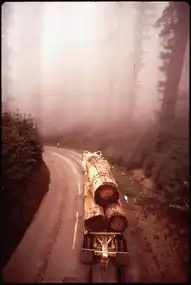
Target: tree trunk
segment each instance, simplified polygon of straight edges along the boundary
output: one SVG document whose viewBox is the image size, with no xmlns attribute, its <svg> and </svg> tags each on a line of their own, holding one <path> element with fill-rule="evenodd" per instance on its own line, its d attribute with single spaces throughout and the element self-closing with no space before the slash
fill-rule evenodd
<svg viewBox="0 0 191 285">
<path fill-rule="evenodd" d="M 164 124 L 170 120 L 172 120 L 175 114 L 175 110 L 177 102 L 178 96 L 178 92 L 179 84 L 181 77 L 185 53 L 189 30 L 189 8 L 185 2 L 177 2 L 179 14 L 179 19 L 176 27 L 174 39 L 174 44 L 172 50 L 171 57 L 167 74 L 167 84 L 164 92 L 164 96 L 161 108 L 161 123 Z"/>
<path fill-rule="evenodd" d="M 135 3 L 135 7 L 137 11 L 136 24 L 134 31 L 135 32 L 134 39 L 134 51 L 132 56 L 133 60 L 132 64 L 133 64 L 132 76 L 130 84 L 128 108 L 128 121 L 129 121 L 133 122 L 136 109 L 137 93 L 137 87 L 139 72 L 141 68 L 142 64 L 143 52 L 143 32 L 142 34 L 145 24 L 145 3 L 141 2 Z"/>
</svg>

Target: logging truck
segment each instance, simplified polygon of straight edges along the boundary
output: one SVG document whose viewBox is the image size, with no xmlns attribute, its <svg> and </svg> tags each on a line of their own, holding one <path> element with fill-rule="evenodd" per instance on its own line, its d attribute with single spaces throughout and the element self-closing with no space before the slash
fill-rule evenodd
<svg viewBox="0 0 191 285">
<path fill-rule="evenodd" d="M 121 202 L 119 196 L 119 188 L 112 174 L 109 163 L 107 161 L 103 156 L 101 152 L 92 153 L 85 150 L 82 157 L 82 166 L 84 173 L 84 228 L 83 243 L 81 253 L 81 261 L 82 263 L 90 266 L 94 264 L 99 263 L 103 271 L 111 261 L 114 264 L 119 273 L 128 264 L 128 251 L 125 237 L 124 236 L 124 232 L 128 226 L 128 222 Z M 119 275 L 119 281 L 122 281 Z"/>
</svg>

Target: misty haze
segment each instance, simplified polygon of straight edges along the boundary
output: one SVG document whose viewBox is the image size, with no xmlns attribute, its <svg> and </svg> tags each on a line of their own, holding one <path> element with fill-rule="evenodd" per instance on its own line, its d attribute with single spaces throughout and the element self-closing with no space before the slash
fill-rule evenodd
<svg viewBox="0 0 191 285">
<path fill-rule="evenodd" d="M 88 266 L 84 269 L 79 258 L 84 230 L 83 220 L 87 216 L 83 200 L 86 182 L 82 167 L 83 151 L 101 152 L 111 167 L 112 174 L 119 188 L 119 196 L 128 221 L 128 227 L 124 234 L 128 247 L 130 262 L 123 271 L 121 282 L 188 282 L 188 258 L 189 158 L 188 144 L 189 132 L 189 53 L 190 46 L 189 31 L 190 10 L 186 2 L 87 2 L 5 2 L 2 6 L 1 56 L 2 108 L 2 166 L 3 172 L 1 193 L 4 207 L 1 227 L 5 228 L 3 237 L 5 251 L 3 256 L 4 276 L 5 281 L 32 282 L 73 282 L 88 282 L 86 273 Z M 109 267 L 105 278 L 109 282 L 116 282 L 115 267 Z M 96 282 L 101 282 L 96 268 L 92 278 Z M 35 250 L 28 258 L 31 247 Z"/>
</svg>

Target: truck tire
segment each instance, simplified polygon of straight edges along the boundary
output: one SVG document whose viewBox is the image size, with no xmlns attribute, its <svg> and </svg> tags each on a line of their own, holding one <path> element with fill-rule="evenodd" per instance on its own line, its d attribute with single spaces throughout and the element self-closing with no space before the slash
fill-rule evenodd
<svg viewBox="0 0 191 285">
<path fill-rule="evenodd" d="M 88 265 L 92 265 L 94 262 L 94 255 L 93 251 L 90 251 L 82 250 L 80 254 L 80 260 L 82 264 Z"/>
<path fill-rule="evenodd" d="M 92 236 L 88 234 L 86 234 L 85 236 L 84 234 L 83 243 L 83 249 L 81 251 L 80 255 L 80 259 L 81 263 L 88 265 L 89 265 L 93 264 L 94 260 L 94 252 L 92 251 L 86 251 L 86 249 L 92 249 Z"/>
<path fill-rule="evenodd" d="M 92 240 L 90 235 L 89 234 L 85 234 L 83 237 L 83 248 L 86 249 L 90 249 L 92 245 Z"/>
<path fill-rule="evenodd" d="M 125 253 L 127 252 L 127 248 L 126 241 L 124 237 L 124 236 L 121 235 L 116 238 L 117 240 L 117 251 L 115 259 L 116 266 L 124 267 L 124 266 L 128 265 L 129 257 L 127 254 L 118 253 L 118 251 L 121 252 L 125 252 Z"/>
<path fill-rule="evenodd" d="M 125 254 L 117 253 L 115 259 L 116 265 L 119 266 L 124 267 L 128 265 L 129 257 L 129 256 Z"/>
</svg>

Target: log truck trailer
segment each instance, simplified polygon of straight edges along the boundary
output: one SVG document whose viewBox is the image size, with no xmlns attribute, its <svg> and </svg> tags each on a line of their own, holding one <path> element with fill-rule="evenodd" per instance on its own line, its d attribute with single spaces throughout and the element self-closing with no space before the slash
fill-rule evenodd
<svg viewBox="0 0 191 285">
<path fill-rule="evenodd" d="M 102 215 L 95 210 L 101 205 L 103 209 L 110 204 L 109 199 L 113 202 L 114 193 L 119 193 L 118 187 L 110 170 L 110 166 L 103 157 L 101 152 L 92 153 L 85 151 L 82 157 L 82 166 L 84 173 L 84 226 L 83 243 L 80 258 L 82 263 L 89 266 L 89 280 L 91 283 L 92 275 L 92 265 L 99 263 L 101 271 L 105 271 L 109 263 L 113 263 L 115 266 L 119 282 L 123 282 L 124 269 L 128 263 L 129 257 L 126 240 L 124 236 L 124 230 L 127 226 L 126 217 L 120 215 L 123 210 L 115 210 L 115 205 L 111 204 L 112 217 L 110 216 L 110 222 L 113 221 L 113 226 L 108 227 L 108 222 L 105 223 L 105 229 L 100 228 L 100 231 L 94 231 L 94 227 L 97 229 L 95 217 L 97 217 L 97 222 L 100 226 L 100 221 L 98 218 Z M 88 209 L 87 205 L 88 204 L 87 197 L 87 191 L 92 194 L 92 203 Z M 86 221 L 91 219 L 94 218 L 94 224 L 92 221 L 92 227 L 85 226 Z M 122 207 L 119 200 L 119 196 L 118 194 L 116 204 L 118 208 Z M 102 197 L 102 202 L 95 199 L 99 189 L 99 198 Z M 117 231 L 110 230 L 113 229 L 117 229 Z M 99 206 L 95 204 L 99 202 Z M 125 227 L 124 223 L 125 220 Z"/>
</svg>

